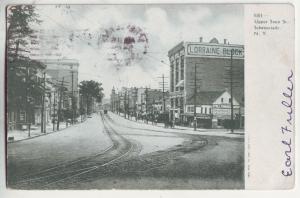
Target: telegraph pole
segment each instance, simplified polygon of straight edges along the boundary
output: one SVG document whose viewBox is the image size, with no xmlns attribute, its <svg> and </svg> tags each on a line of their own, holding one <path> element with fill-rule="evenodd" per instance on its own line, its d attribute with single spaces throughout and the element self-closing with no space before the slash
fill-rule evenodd
<svg viewBox="0 0 300 198">
<path fill-rule="evenodd" d="M 120 97 L 118 92 L 117 106 L 117 112 L 119 116 L 120 114 Z"/>
<path fill-rule="evenodd" d="M 124 114 L 124 118 L 126 119 L 126 110 L 127 112 L 126 107 L 126 96 L 127 92 L 125 91 L 123 98 Z"/>
<path fill-rule="evenodd" d="M 60 88 L 60 92 L 59 105 L 58 110 L 58 114 L 57 118 L 58 116 L 57 125 L 57 130 L 59 130 L 59 126 L 61 117 L 61 105 L 63 97 L 62 95 L 63 95 L 64 80 L 64 76 L 62 79 L 61 87 Z"/>
<path fill-rule="evenodd" d="M 28 93 L 28 89 L 29 83 L 28 84 L 29 78 L 29 68 L 27 64 L 26 65 L 26 82 L 25 87 L 26 85 L 25 94 L 26 103 L 25 112 L 26 112 L 25 115 L 26 115 L 25 119 L 28 129 L 28 137 L 32 136 L 31 135 L 31 130 L 30 132 L 31 125 L 29 116 L 29 112 L 28 107 L 29 109 Z"/>
<path fill-rule="evenodd" d="M 230 103 L 230 127 L 231 133 L 234 133 L 235 124 L 234 119 L 234 106 L 233 102 L 234 94 L 234 88 L 237 87 L 238 87 L 239 81 L 237 78 L 239 78 L 240 73 L 239 72 L 234 70 L 233 65 L 233 48 L 231 51 L 230 61 L 230 65 L 226 66 L 225 79 L 225 85 L 226 83 L 229 88 L 229 91 L 231 96 Z M 240 122 L 241 120 L 241 118 L 239 116 Z M 240 115 L 240 109 L 239 111 L 239 115 Z"/>
<path fill-rule="evenodd" d="M 231 103 L 230 101 L 231 109 L 231 133 L 234 133 L 234 124 L 233 113 L 234 115 L 233 109 L 234 111 L 233 106 L 233 48 L 231 51 L 230 69 L 230 87 Z"/>
<path fill-rule="evenodd" d="M 164 75 L 163 73 L 161 77 L 157 77 L 163 79 L 161 80 L 163 81 L 158 84 L 163 87 L 159 87 L 162 88 L 163 98 L 163 113 L 167 112 L 166 111 L 166 104 L 165 91 L 166 81 L 165 83 L 165 78 L 168 78 L 164 76 Z"/>
<path fill-rule="evenodd" d="M 197 71 L 197 65 L 200 65 L 204 63 L 199 62 L 201 63 L 192 63 L 190 64 L 194 64 L 194 69 L 193 74 L 194 76 L 192 81 L 190 83 L 189 81 L 189 86 L 193 87 L 194 88 L 194 92 L 192 97 L 191 98 L 193 97 L 193 110 L 194 122 L 193 120 L 194 125 L 193 127 L 196 132 L 197 126 L 197 111 L 196 113 L 197 101 L 198 90 L 199 82 L 200 84 L 202 80 L 201 77 L 201 72 Z M 199 93 L 200 95 L 200 92 Z"/>
<path fill-rule="evenodd" d="M 46 89 L 45 85 L 46 75 L 44 71 L 43 76 L 43 93 L 42 98 L 41 113 L 41 133 L 45 133 L 45 95 Z"/>
<path fill-rule="evenodd" d="M 132 119 L 130 117 L 130 99 L 129 94 L 130 96 L 129 92 L 130 94 L 130 90 L 127 94 L 127 107 L 128 119 Z"/>
<path fill-rule="evenodd" d="M 195 132 L 197 128 L 197 124 L 196 111 L 196 105 L 197 89 L 197 72 L 196 68 L 197 64 L 195 64 L 194 71 L 194 130 Z"/>
<path fill-rule="evenodd" d="M 73 125 L 74 123 L 74 84 L 73 86 L 74 82 L 74 72 L 72 69 L 71 73 L 72 79 L 72 87 L 71 85 L 72 93 L 71 99 L 72 105 L 71 104 L 72 111 L 72 120 L 71 121 Z"/>
<path fill-rule="evenodd" d="M 148 124 L 148 89 L 146 86 L 145 95 L 145 105 L 146 117 L 146 121 Z"/>
<path fill-rule="evenodd" d="M 53 103 L 53 122 L 52 120 L 53 124 L 53 131 L 55 131 L 55 125 L 56 111 L 55 113 L 56 109 L 55 111 L 56 105 L 56 90 L 54 90 Z"/>
<path fill-rule="evenodd" d="M 165 105 L 166 107 L 165 102 L 165 90 L 164 85 L 165 87 L 165 80 L 164 82 L 165 77 L 164 79 L 164 74 L 162 75 L 162 79 L 163 93 L 163 112 L 165 113 L 166 109 Z"/>
</svg>

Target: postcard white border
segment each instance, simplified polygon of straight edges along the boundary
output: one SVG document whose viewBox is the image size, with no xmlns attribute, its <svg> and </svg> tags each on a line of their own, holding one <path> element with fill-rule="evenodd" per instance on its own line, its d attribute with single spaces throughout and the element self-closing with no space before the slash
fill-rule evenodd
<svg viewBox="0 0 300 198">
<path fill-rule="evenodd" d="M 156 190 L 146 191 L 111 190 L 91 191 L 29 191 L 7 190 L 5 184 L 5 156 L 1 155 L 0 166 L 0 196 L 3 197 L 47 197 L 75 197 L 110 197 L 196 197 L 200 196 L 204 197 L 231 197 L 235 196 L 240 197 L 266 196 L 279 197 L 296 197 L 296 194 L 300 194 L 299 183 L 299 170 L 297 166 L 299 166 L 299 155 L 297 155 L 297 151 L 299 150 L 299 144 L 300 142 L 299 137 L 296 133 L 295 139 L 296 149 L 296 161 L 297 165 L 296 168 L 295 188 L 291 190 L 262 191 L 258 190 L 245 191 L 243 190 L 209 190 L 211 191 L 201 190 L 197 191 L 193 190 L 184 190 L 160 191 Z M 118 0 L 107 1 L 103 0 L 85 0 L 84 2 L 81 0 L 43 0 L 39 1 L 31 0 L 2 0 L 0 3 L 1 14 L 0 23 L 1 30 L 0 39 L 1 48 L 0 49 L 0 59 L 2 62 L 2 66 L 0 71 L 0 75 L 4 77 L 4 56 L 5 36 L 3 32 L 5 28 L 5 21 L 3 20 L 5 16 L 5 5 L 16 3 L 27 3 L 52 4 L 59 3 L 61 4 L 66 3 L 70 4 L 91 3 L 97 4 L 102 3 L 107 3 L 111 4 L 116 3 L 176 3 L 184 3 L 179 0 L 165 0 L 161 1 L 157 0 L 145 0 L 141 1 L 137 0 L 126 1 Z M 222 0 L 208 1 L 194 0 L 187 3 L 292 3 L 295 7 L 295 15 L 296 21 L 299 20 L 299 13 L 300 3 L 296 0 L 283 1 L 275 0 L 268 0 L 262 1 L 258 0 L 250 1 L 228 1 Z M 0 117 L 1 133 L 0 138 L 2 145 L 0 148 L 0 152 L 4 154 L 5 150 L 4 127 L 4 96 L 3 98 L 4 88 L 4 79 L 0 77 L 0 92 L 2 95 L 0 98 Z M 300 76 L 299 67 L 299 38 L 300 32 L 298 23 L 297 21 L 294 26 L 296 30 L 295 37 L 295 84 L 299 84 L 299 74 Z M 299 110 L 296 114 L 295 130 L 297 131 L 299 124 Z M 294 101 L 300 101 L 298 92 L 295 92 L 296 96 Z M 295 103 L 295 108 L 297 109 L 299 103 Z"/>
</svg>

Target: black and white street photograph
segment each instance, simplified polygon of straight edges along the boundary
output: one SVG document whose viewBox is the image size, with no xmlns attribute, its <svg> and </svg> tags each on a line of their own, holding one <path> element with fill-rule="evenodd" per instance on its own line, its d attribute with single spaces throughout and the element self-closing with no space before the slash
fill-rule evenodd
<svg viewBox="0 0 300 198">
<path fill-rule="evenodd" d="M 196 189 L 245 189 L 245 153 L 244 42 L 244 6 L 240 4 L 104 4 L 99 5 L 79 4 L 17 4 L 6 6 L 6 13 L 5 85 L 6 148 L 6 184 L 8 189 L 37 190 L 45 190 L 136 189 L 140 190 L 155 189 Z"/>
</svg>

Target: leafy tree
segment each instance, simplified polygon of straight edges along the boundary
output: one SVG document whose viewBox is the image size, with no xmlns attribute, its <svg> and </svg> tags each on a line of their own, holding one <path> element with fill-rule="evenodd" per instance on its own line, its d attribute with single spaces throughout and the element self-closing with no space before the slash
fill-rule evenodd
<svg viewBox="0 0 300 198">
<path fill-rule="evenodd" d="M 29 117 L 33 117 L 33 112 L 29 112 L 32 107 L 40 102 L 40 96 L 44 93 L 44 89 L 41 85 L 40 79 L 37 74 L 37 73 L 45 68 L 45 65 L 29 58 L 29 54 L 28 45 L 35 31 L 30 27 L 34 23 L 40 23 L 38 16 L 35 12 L 35 7 L 32 5 L 15 5 L 7 7 L 7 30 L 6 45 L 7 67 L 7 81 L 8 111 L 18 111 L 22 109 L 26 111 Z M 26 121 L 30 121 L 30 118 Z"/>
<path fill-rule="evenodd" d="M 91 108 L 93 99 L 97 100 L 95 101 L 97 102 L 101 102 L 104 96 L 103 92 L 102 83 L 101 83 L 91 80 L 87 81 L 81 81 L 79 85 L 79 92 L 82 96 L 83 97 L 83 101 L 82 105 L 85 104 L 87 112 L 87 113 L 91 113 Z"/>
<path fill-rule="evenodd" d="M 34 34 L 34 30 L 31 27 L 32 24 L 42 22 L 38 19 L 39 15 L 35 12 L 35 7 L 32 5 L 15 5 L 13 6 L 8 6 L 7 9 L 7 54 L 9 58 L 24 57 L 24 54 L 29 51 L 25 49 L 29 43 L 30 37 Z"/>
</svg>

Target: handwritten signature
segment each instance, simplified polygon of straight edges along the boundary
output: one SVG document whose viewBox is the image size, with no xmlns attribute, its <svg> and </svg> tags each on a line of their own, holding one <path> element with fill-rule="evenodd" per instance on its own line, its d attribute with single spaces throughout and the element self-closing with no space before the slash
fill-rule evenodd
<svg viewBox="0 0 300 198">
<path fill-rule="evenodd" d="M 294 88 L 293 79 L 293 72 L 292 69 L 287 79 L 289 84 L 286 88 L 286 90 L 282 93 L 284 97 L 284 98 L 281 102 L 286 111 L 287 116 L 285 122 L 285 123 L 281 128 L 281 133 L 282 133 L 284 137 L 282 141 L 281 142 L 285 147 L 284 154 L 285 158 L 284 167 L 281 173 L 285 176 L 289 176 L 293 175 L 292 168 L 292 158 L 291 160 L 292 152 L 292 140 L 290 136 L 291 133 L 293 133 L 293 92 Z"/>
</svg>

